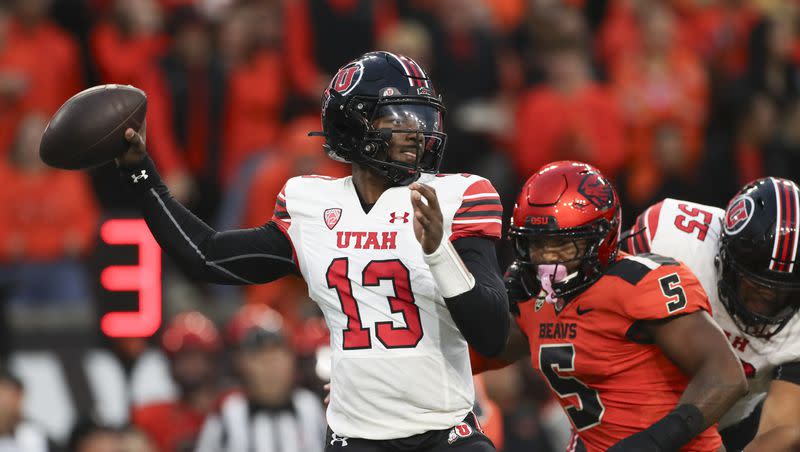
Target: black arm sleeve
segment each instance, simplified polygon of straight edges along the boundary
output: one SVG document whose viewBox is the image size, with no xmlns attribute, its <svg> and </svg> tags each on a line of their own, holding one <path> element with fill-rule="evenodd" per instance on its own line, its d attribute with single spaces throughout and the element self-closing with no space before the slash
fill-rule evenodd
<svg viewBox="0 0 800 452">
<path fill-rule="evenodd" d="M 457 326 L 471 347 L 480 354 L 487 357 L 493 357 L 502 352 L 508 340 L 510 326 L 509 321 L 509 304 L 496 256 L 494 242 L 488 238 L 464 237 L 452 242 L 464 263 L 475 279 L 475 285 L 471 290 L 451 298 L 445 298 L 446 304 Z"/>
<path fill-rule="evenodd" d="M 119 168 L 124 183 L 132 189 L 141 208 L 143 216 L 155 238 L 162 247 L 190 277 L 207 282 L 233 285 L 267 283 L 296 270 L 291 243 L 276 224 L 270 223 L 257 228 L 217 232 L 194 215 L 171 196 L 159 175 L 152 160 L 148 157 L 137 167 Z"/>
</svg>

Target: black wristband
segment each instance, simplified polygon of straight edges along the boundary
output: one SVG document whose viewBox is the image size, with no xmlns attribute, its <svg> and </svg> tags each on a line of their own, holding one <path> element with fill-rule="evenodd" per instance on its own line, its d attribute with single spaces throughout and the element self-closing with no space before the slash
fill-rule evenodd
<svg viewBox="0 0 800 452">
<path fill-rule="evenodd" d="M 164 185 L 153 161 L 148 155 L 138 164 L 130 166 L 120 166 L 119 169 L 121 178 L 124 184 L 132 189 L 136 193 L 142 193 L 152 188 Z"/>
<path fill-rule="evenodd" d="M 784 363 L 776 367 L 774 370 L 773 378 L 776 380 L 780 380 L 789 382 L 794 383 L 800 385 L 800 361 Z"/>
<path fill-rule="evenodd" d="M 666 416 L 658 421 L 642 432 L 648 435 L 658 446 L 662 452 L 677 451 L 705 429 L 705 421 L 701 412 L 695 405 L 685 404 L 677 407 Z"/>
</svg>

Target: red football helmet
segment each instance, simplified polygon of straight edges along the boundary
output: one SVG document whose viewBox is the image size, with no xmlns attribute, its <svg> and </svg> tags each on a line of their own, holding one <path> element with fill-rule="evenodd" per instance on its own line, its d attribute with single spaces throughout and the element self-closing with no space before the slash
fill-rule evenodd
<svg viewBox="0 0 800 452">
<path fill-rule="evenodd" d="M 283 318 L 277 311 L 263 304 L 245 304 L 236 312 L 226 326 L 226 340 L 232 347 L 253 346 L 266 342 L 286 342 Z"/>
<path fill-rule="evenodd" d="M 213 353 L 219 351 L 222 345 L 220 336 L 218 330 L 211 320 L 199 312 L 195 311 L 190 311 L 181 313 L 175 316 L 164 331 L 162 335 L 162 346 L 164 350 L 168 355 L 172 356 L 179 352 L 188 348 L 193 348 Z"/>
<path fill-rule="evenodd" d="M 514 208 L 509 235 L 514 244 L 515 257 L 519 266 L 529 270 L 523 272 L 523 285 L 530 296 L 537 296 L 544 285 L 550 288 L 553 296 L 562 299 L 578 293 L 599 279 L 607 267 L 616 259 L 621 221 L 621 210 L 618 196 L 610 182 L 594 166 L 574 161 L 559 161 L 546 165 L 528 179 L 522 189 Z M 547 241 L 552 244 L 554 240 L 574 254 L 564 260 L 532 262 L 531 251 Z M 559 278 L 543 282 L 537 277 L 539 265 L 552 264 L 566 268 L 571 261 L 570 267 L 578 267 L 568 276 L 564 271 Z"/>
</svg>

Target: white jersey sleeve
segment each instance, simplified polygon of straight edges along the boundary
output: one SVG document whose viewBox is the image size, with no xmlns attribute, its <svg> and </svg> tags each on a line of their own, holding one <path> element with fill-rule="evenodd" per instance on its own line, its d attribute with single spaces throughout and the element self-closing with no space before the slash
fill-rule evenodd
<svg viewBox="0 0 800 452">
<path fill-rule="evenodd" d="M 320 306 L 331 334 L 331 401 L 327 410 L 328 425 L 337 436 L 378 440 L 402 438 L 427 431 L 450 428 L 462 421 L 473 405 L 474 393 L 467 344 L 454 322 L 433 279 L 413 230 L 413 210 L 408 187 L 393 187 L 384 192 L 370 210 L 365 212 L 360 202 L 351 177 L 339 179 L 306 176 L 290 179 L 278 197 L 273 220 L 286 234 L 293 246 L 297 264 L 309 288 L 309 296 Z M 499 197 L 489 182 L 475 175 L 436 175 L 420 179 L 436 190 L 443 215 L 445 236 L 453 240 L 466 236 L 500 237 L 502 212 Z"/>
<path fill-rule="evenodd" d="M 741 362 L 749 385 L 749 392 L 734 405 L 720 420 L 720 427 L 724 428 L 735 424 L 747 417 L 765 396 L 771 381 L 777 377 L 776 366 L 800 360 L 800 317 L 796 316 L 777 334 L 768 340 L 751 336 L 743 332 L 727 311 L 719 296 L 717 285 L 719 276 L 716 263 L 725 211 L 721 209 L 681 200 L 666 199 L 649 208 L 638 217 L 634 226 L 622 237 L 622 247 L 624 251 L 636 254 L 650 252 L 674 258 L 685 263 L 697 277 L 707 294 L 711 305 L 714 320 L 721 327 Z"/>
<path fill-rule="evenodd" d="M 722 209 L 690 202 L 668 198 L 645 210 L 637 219 L 632 229 L 622 237 L 622 250 L 632 254 L 653 253 L 670 257 L 685 263 L 700 281 L 707 294 L 716 293 L 716 271 L 715 262 L 724 213 Z"/>
</svg>

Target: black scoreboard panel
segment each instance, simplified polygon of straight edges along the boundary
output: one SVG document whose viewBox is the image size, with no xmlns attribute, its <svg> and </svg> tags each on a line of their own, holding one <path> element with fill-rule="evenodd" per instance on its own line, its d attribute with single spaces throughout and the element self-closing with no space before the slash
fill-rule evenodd
<svg viewBox="0 0 800 452">
<path fill-rule="evenodd" d="M 157 332 L 162 322 L 162 258 L 161 249 L 149 230 L 144 220 L 140 218 L 108 218 L 103 221 L 100 227 L 97 245 L 92 261 L 92 273 L 95 284 L 95 296 L 100 332 L 107 337 L 149 337 Z"/>
</svg>

